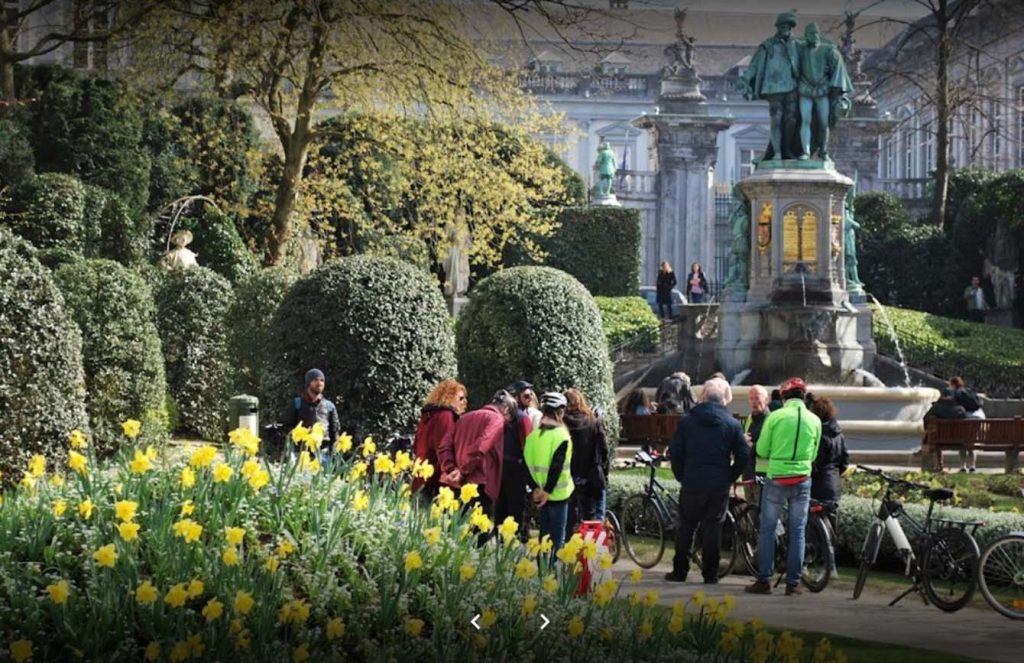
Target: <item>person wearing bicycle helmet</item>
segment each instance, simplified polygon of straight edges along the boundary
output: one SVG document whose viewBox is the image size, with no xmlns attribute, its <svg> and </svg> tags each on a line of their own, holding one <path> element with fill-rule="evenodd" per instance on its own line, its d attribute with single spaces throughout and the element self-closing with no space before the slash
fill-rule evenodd
<svg viewBox="0 0 1024 663">
<path fill-rule="evenodd" d="M 527 482 L 532 492 L 533 501 L 539 508 L 540 536 L 549 536 L 553 544 L 552 555 L 565 544 L 569 500 L 575 490 L 571 474 L 572 454 L 572 441 L 569 431 L 564 424 L 564 417 L 567 407 L 567 399 L 559 392 L 544 393 L 541 399 L 542 417 L 539 428 L 534 430 L 527 438 L 524 450 L 524 456 L 528 470 Z"/>
<path fill-rule="evenodd" d="M 704 383 L 700 403 L 680 420 L 670 443 L 669 456 L 673 473 L 682 485 L 679 507 L 679 525 L 676 529 L 675 552 L 672 571 L 665 575 L 665 581 L 685 583 L 689 569 L 690 550 L 697 527 L 703 523 L 702 562 L 702 576 L 706 584 L 717 584 L 721 545 L 722 524 L 725 519 L 731 485 L 741 475 L 750 452 L 740 424 L 725 407 L 728 385 L 723 379 L 713 378 Z"/>
<path fill-rule="evenodd" d="M 787 596 L 801 594 L 799 587 L 804 561 L 805 532 L 810 502 L 812 464 L 816 457 L 822 430 L 821 420 L 806 407 L 805 400 L 807 385 L 803 379 L 796 377 L 789 379 L 781 389 L 784 406 L 771 413 L 765 421 L 756 446 L 757 456 L 768 459 L 767 478 L 762 495 L 758 550 L 758 571 L 756 581 L 744 589 L 747 593 L 770 594 L 772 590 L 769 582 L 774 570 L 776 528 L 783 509 L 788 507 L 788 553 L 786 565 L 787 583 L 785 592 Z"/>
</svg>

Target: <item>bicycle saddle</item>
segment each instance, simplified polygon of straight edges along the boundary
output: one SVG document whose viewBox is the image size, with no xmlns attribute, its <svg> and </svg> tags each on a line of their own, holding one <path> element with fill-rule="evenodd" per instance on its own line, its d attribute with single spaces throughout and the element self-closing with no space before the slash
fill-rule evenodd
<svg viewBox="0 0 1024 663">
<path fill-rule="evenodd" d="M 953 490 L 946 488 L 937 488 L 933 489 L 930 489 L 924 492 L 925 497 L 933 501 L 943 501 L 952 499 L 955 494 Z"/>
</svg>

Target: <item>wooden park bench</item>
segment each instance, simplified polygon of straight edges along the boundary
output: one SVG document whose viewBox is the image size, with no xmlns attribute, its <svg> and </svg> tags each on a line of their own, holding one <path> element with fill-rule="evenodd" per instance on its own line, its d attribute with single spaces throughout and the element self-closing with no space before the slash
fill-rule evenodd
<svg viewBox="0 0 1024 663">
<path fill-rule="evenodd" d="M 682 415 L 666 414 L 654 414 L 650 415 L 620 415 L 620 445 L 651 446 L 662 449 L 670 440 Z"/>
<path fill-rule="evenodd" d="M 969 449 L 987 451 L 1003 451 L 1006 457 L 1005 472 L 1010 473 L 1016 472 L 1020 452 L 1024 449 L 1024 418 L 1016 417 L 1004 419 L 929 419 L 925 424 L 925 434 L 922 444 L 922 469 L 932 469 L 927 466 L 932 462 L 932 451 Z"/>
</svg>

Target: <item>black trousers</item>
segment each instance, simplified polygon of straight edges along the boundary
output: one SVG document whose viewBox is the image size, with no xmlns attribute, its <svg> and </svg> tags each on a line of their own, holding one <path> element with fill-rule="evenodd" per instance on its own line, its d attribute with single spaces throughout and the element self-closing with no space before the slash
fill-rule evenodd
<svg viewBox="0 0 1024 663">
<path fill-rule="evenodd" d="M 494 518 L 496 525 L 500 525 L 509 515 L 519 524 L 519 539 L 525 542 L 529 536 L 525 519 L 527 500 L 525 470 L 522 460 L 513 460 L 505 459 L 502 468 L 502 479 L 498 499 L 494 506 Z"/>
<path fill-rule="evenodd" d="M 689 568 L 689 553 L 697 525 L 703 525 L 702 558 L 702 575 L 705 580 L 717 580 L 721 546 L 722 526 L 728 505 L 729 486 L 720 489 L 708 490 L 696 490 L 682 489 L 680 499 L 679 522 L 676 528 L 675 553 L 673 561 L 673 570 L 675 574 L 685 576 Z"/>
</svg>

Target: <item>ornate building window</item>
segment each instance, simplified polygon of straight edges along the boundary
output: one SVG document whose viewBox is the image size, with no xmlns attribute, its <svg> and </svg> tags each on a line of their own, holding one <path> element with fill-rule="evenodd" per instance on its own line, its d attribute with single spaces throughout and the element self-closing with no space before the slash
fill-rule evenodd
<svg viewBox="0 0 1024 663">
<path fill-rule="evenodd" d="M 901 159 L 901 172 L 903 178 L 909 179 L 915 177 L 914 162 L 915 150 L 914 141 L 915 133 L 913 125 L 914 120 L 908 117 L 900 131 Z"/>
<path fill-rule="evenodd" d="M 935 134 L 934 123 L 932 119 L 929 119 L 922 124 L 920 129 L 919 144 L 920 148 L 918 161 L 922 177 L 927 177 L 935 167 Z"/>
<path fill-rule="evenodd" d="M 106 70 L 108 66 L 108 58 L 107 39 L 102 38 L 94 41 L 79 41 L 73 42 L 72 51 L 72 63 L 75 68 L 86 69 Z M 91 37 L 102 34 L 110 27 L 110 18 L 106 10 L 96 9 L 90 2 L 79 0 L 75 5 L 74 9 L 75 15 L 73 20 L 78 32 L 84 36 Z"/>
<path fill-rule="evenodd" d="M 1017 88 L 1017 103 L 1018 125 L 1017 146 L 1018 144 L 1017 165 L 1024 168 L 1024 86 Z"/>
<path fill-rule="evenodd" d="M 885 177 L 889 179 L 893 179 L 897 177 L 896 160 L 896 143 L 897 139 L 895 133 L 885 138 L 884 148 L 885 158 Z"/>
<path fill-rule="evenodd" d="M 755 166 L 754 162 L 759 153 L 759 150 L 755 148 L 740 148 L 740 154 L 739 173 L 740 179 L 753 174 Z"/>
<path fill-rule="evenodd" d="M 7 33 L 9 38 L 13 40 L 16 39 L 18 30 L 18 20 L 20 16 L 20 4 L 19 0 L 3 0 L 3 28 Z"/>
</svg>

